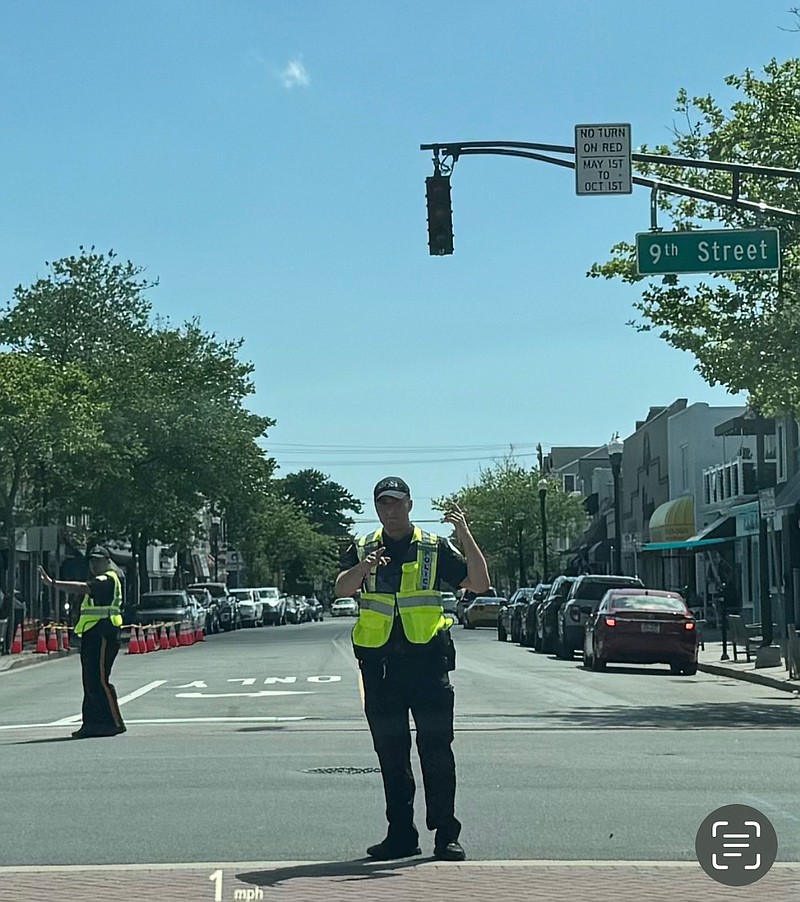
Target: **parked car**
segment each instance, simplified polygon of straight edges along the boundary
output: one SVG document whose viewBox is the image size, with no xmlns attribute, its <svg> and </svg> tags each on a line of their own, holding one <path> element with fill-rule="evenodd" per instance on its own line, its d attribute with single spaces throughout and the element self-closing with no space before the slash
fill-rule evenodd
<svg viewBox="0 0 800 902">
<path fill-rule="evenodd" d="M 310 622 L 312 619 L 309 602 L 308 604 L 305 596 L 295 596 L 296 606 L 297 604 L 298 619 L 298 623 Z"/>
<path fill-rule="evenodd" d="M 324 609 L 321 601 L 320 601 L 314 596 L 306 597 L 306 602 L 308 606 L 311 619 L 315 622 L 323 620 Z"/>
<path fill-rule="evenodd" d="M 697 671 L 697 662 L 699 641 L 696 620 L 679 593 L 661 590 L 611 589 L 603 597 L 596 612 L 590 616 L 585 626 L 583 651 L 585 667 L 602 671 L 608 663 L 668 664 L 673 674 L 694 675 Z"/>
<path fill-rule="evenodd" d="M 562 575 L 555 578 L 547 595 L 536 610 L 535 620 L 534 649 L 544 653 L 552 653 L 555 649 L 555 644 L 557 636 L 558 613 L 565 600 L 576 577 L 571 577 Z"/>
<path fill-rule="evenodd" d="M 223 630 L 229 631 L 239 628 L 242 624 L 237 599 L 231 595 L 226 585 L 218 582 L 201 582 L 192 584 L 188 587 L 187 592 L 197 588 L 206 588 L 214 598 L 218 607 L 220 623 Z"/>
<path fill-rule="evenodd" d="M 508 604 L 508 598 L 493 596 L 477 596 L 466 609 L 464 613 L 464 628 L 469 629 L 474 629 L 478 626 L 490 626 L 496 628 L 501 607 Z"/>
<path fill-rule="evenodd" d="M 262 603 L 262 621 L 264 624 L 281 625 L 286 625 L 285 599 L 281 596 L 280 591 L 277 587 L 261 587 L 256 590 Z"/>
<path fill-rule="evenodd" d="M 299 624 L 299 614 L 297 600 L 294 596 L 285 596 L 285 612 L 286 622 L 290 624 Z"/>
<path fill-rule="evenodd" d="M 510 600 L 508 603 L 501 605 L 498 615 L 497 624 L 497 635 L 498 641 L 506 642 L 510 636 L 512 609 Z"/>
<path fill-rule="evenodd" d="M 259 626 L 263 626 L 263 603 L 260 598 L 256 589 L 250 588 L 236 588 L 230 590 L 230 594 L 239 601 L 239 609 L 242 625 L 248 625 L 254 627 Z"/>
<path fill-rule="evenodd" d="M 140 596 L 135 615 L 137 623 L 144 625 L 148 625 L 177 622 L 187 624 L 189 629 L 193 631 L 205 626 L 206 615 L 205 610 L 196 599 L 185 590 L 164 590 L 144 593 Z"/>
<path fill-rule="evenodd" d="M 476 596 L 468 590 L 460 590 L 461 594 L 459 598 L 457 595 L 456 615 L 458 623 L 464 625 L 464 616 L 466 609 Z"/>
<path fill-rule="evenodd" d="M 211 594 L 207 588 L 189 588 L 186 592 L 196 599 L 203 608 L 205 612 L 205 624 L 204 629 L 205 633 L 210 635 L 219 633 L 222 628 L 220 621 L 219 608 L 217 601 Z"/>
<path fill-rule="evenodd" d="M 453 617 L 457 620 L 457 599 L 455 594 L 447 592 L 443 592 L 441 596 L 441 601 L 444 614 Z"/>
<path fill-rule="evenodd" d="M 529 603 L 532 600 L 534 589 L 533 587 L 520 587 L 513 594 L 508 602 L 508 606 L 510 610 L 509 629 L 509 633 L 512 642 L 521 642 L 521 627 L 524 621 L 525 613 Z"/>
<path fill-rule="evenodd" d="M 532 600 L 529 601 L 525 609 L 524 616 L 520 631 L 520 643 L 527 647 L 535 647 L 536 627 L 536 619 L 537 611 L 544 602 L 548 595 L 551 585 L 550 583 L 540 583 L 534 588 Z"/>
<path fill-rule="evenodd" d="M 575 651 L 583 648 L 586 619 L 595 612 L 604 595 L 609 589 L 620 588 L 645 589 L 644 584 L 639 578 L 619 575 L 603 575 L 592 574 L 579 576 L 572 585 L 568 597 L 558 613 L 556 653 L 561 658 L 572 659 Z"/>
<path fill-rule="evenodd" d="M 354 598 L 348 597 L 344 598 L 337 598 L 333 603 L 331 607 L 331 617 L 346 616 L 358 616 L 358 606 Z"/>
</svg>

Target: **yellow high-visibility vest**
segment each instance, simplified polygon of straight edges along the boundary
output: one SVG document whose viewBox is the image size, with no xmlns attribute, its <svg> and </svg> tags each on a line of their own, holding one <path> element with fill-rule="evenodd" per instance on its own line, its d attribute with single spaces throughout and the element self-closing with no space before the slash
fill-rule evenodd
<svg viewBox="0 0 800 902">
<path fill-rule="evenodd" d="M 112 568 L 94 578 L 100 581 L 107 579 L 112 579 L 114 586 L 114 591 L 112 604 L 103 606 L 95 605 L 88 593 L 82 600 L 79 619 L 74 629 L 76 635 L 81 636 L 103 619 L 110 619 L 114 626 L 121 627 L 123 622 L 122 613 L 123 596 L 122 584 L 119 576 Z"/>
<path fill-rule="evenodd" d="M 437 572 L 439 537 L 415 527 L 411 542 L 417 546 L 416 560 L 402 564 L 400 591 L 395 594 L 377 593 L 377 567 L 372 569 L 365 580 L 367 590 L 361 594 L 359 616 L 352 632 L 352 643 L 357 647 L 378 648 L 387 643 L 398 611 L 405 636 L 411 644 L 425 644 L 431 641 L 438 633 L 451 627 L 454 621 L 444 615 L 440 592 L 434 590 Z M 359 560 L 363 560 L 369 554 L 382 545 L 383 529 L 378 529 L 374 533 L 358 538 L 356 545 Z"/>
</svg>

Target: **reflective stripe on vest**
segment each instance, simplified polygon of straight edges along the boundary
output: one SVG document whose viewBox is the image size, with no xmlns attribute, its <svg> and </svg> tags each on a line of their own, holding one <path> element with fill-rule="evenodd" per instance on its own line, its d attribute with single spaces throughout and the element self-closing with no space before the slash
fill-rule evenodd
<svg viewBox="0 0 800 902">
<path fill-rule="evenodd" d="M 81 604 L 80 617 L 74 629 L 75 635 L 81 636 L 102 620 L 109 619 L 114 626 L 121 627 L 123 620 L 121 614 L 123 597 L 122 596 L 122 585 L 118 574 L 113 570 L 109 570 L 97 577 L 107 577 L 111 579 L 114 585 L 113 604 L 102 606 L 94 605 L 89 595 L 84 596 Z"/>
<path fill-rule="evenodd" d="M 439 537 L 425 532 L 415 526 L 411 542 L 417 546 L 416 560 L 402 563 L 400 591 L 396 594 L 380 593 L 376 591 L 378 567 L 373 567 L 364 582 L 366 590 L 361 596 L 359 618 L 352 632 L 353 644 L 359 647 L 378 648 L 387 643 L 398 610 L 405 636 L 412 644 L 426 644 L 443 629 L 449 629 L 454 621 L 444 617 L 441 602 L 441 594 L 433 589 L 436 581 Z M 373 533 L 360 538 L 356 544 L 359 561 L 382 545 L 382 528 Z"/>
</svg>

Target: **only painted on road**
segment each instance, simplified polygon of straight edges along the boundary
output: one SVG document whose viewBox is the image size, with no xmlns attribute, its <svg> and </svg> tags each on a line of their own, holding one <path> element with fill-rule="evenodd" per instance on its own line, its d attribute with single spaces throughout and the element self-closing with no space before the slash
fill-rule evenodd
<svg viewBox="0 0 800 902">
<path fill-rule="evenodd" d="M 734 272 L 741 271 L 778 270 L 780 263 L 780 242 L 778 228 L 742 230 L 703 230 L 636 233 L 636 262 L 638 275 Z"/>
</svg>

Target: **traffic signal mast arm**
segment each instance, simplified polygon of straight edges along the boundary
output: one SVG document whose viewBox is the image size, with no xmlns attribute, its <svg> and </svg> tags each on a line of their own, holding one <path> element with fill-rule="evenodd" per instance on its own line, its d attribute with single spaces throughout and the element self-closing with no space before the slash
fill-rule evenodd
<svg viewBox="0 0 800 902">
<path fill-rule="evenodd" d="M 718 194 L 673 183 L 636 176 L 632 176 L 633 183 L 659 191 L 682 195 L 725 206 L 729 206 L 761 213 L 768 213 L 791 219 L 800 220 L 800 212 L 770 206 L 759 202 L 747 200 L 740 197 L 741 179 L 743 175 L 755 175 L 783 179 L 800 180 L 800 170 L 715 161 L 700 160 L 647 153 L 631 153 L 631 161 L 653 164 L 730 172 L 732 176 L 732 188 L 730 196 Z M 449 174 L 459 157 L 469 155 L 484 155 L 488 154 L 518 157 L 550 163 L 566 168 L 575 169 L 575 161 L 546 155 L 552 153 L 575 154 L 575 148 L 570 146 L 531 143 L 527 142 L 462 142 L 420 145 L 420 150 L 433 150 L 435 172 Z M 657 231 L 655 197 L 651 203 L 651 229 Z"/>
</svg>

